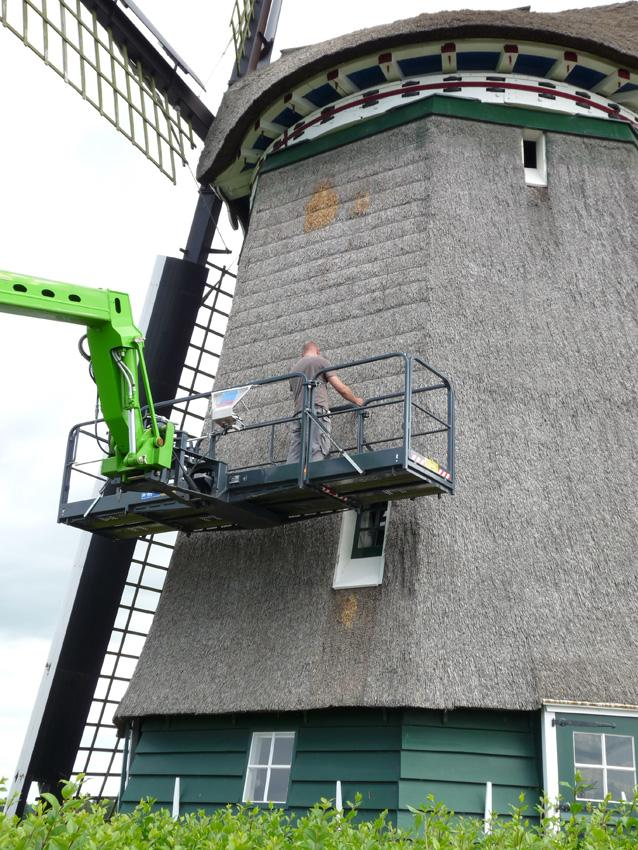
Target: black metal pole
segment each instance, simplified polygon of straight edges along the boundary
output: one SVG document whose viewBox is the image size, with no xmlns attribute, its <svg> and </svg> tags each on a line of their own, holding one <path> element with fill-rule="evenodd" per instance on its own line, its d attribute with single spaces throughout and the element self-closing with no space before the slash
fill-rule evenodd
<svg viewBox="0 0 638 850">
<path fill-rule="evenodd" d="M 201 187 L 184 253 L 184 259 L 204 267 L 207 260 L 222 207 L 222 203 L 219 197 L 209 187 Z"/>
</svg>

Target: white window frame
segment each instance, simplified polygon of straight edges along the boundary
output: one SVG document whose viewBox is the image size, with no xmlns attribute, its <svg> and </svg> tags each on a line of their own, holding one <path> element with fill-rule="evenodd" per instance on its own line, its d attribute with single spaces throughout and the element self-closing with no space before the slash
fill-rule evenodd
<svg viewBox="0 0 638 850">
<path fill-rule="evenodd" d="M 389 524 L 392 504 L 388 501 L 385 523 L 385 531 L 381 555 L 361 558 L 352 558 L 352 553 L 357 522 L 357 512 L 353 510 L 343 513 L 339 540 L 337 560 L 334 573 L 332 586 L 334 590 L 379 586 L 383 581 L 387 535 L 387 529 Z"/>
<path fill-rule="evenodd" d="M 556 714 L 574 714 L 609 717 L 638 718 L 638 706 L 631 706 L 623 707 L 570 702 L 561 703 L 556 701 L 545 700 L 543 704 L 542 713 L 542 744 L 543 778 L 544 791 L 550 803 L 550 809 L 556 816 L 558 812 L 555 806 L 560 795 L 556 719 Z"/>
<path fill-rule="evenodd" d="M 546 137 L 544 132 L 538 130 L 524 129 L 521 143 L 521 154 L 523 165 L 526 184 L 531 186 L 546 187 L 547 183 Z M 531 141 L 535 143 L 536 147 L 536 168 L 524 167 L 524 141 Z"/>
<path fill-rule="evenodd" d="M 285 804 L 288 800 L 274 800 L 268 799 L 272 768 L 288 768 L 288 787 L 290 782 L 290 774 L 294 752 L 294 746 L 295 732 L 282 731 L 259 731 L 252 734 L 250 750 L 242 798 L 242 802 L 259 803 L 268 803 Z M 256 800 L 248 797 L 247 793 L 251 775 L 251 769 L 263 769 L 267 769 L 266 781 L 264 789 L 264 799 Z M 280 764 L 272 762 L 274 750 L 275 741 L 282 738 L 292 739 L 293 743 L 290 764 Z M 254 754 L 257 748 L 257 742 L 266 738 L 270 738 L 270 744 L 268 762 L 264 764 L 254 762 Z"/>
<path fill-rule="evenodd" d="M 624 771 L 632 774 L 634 780 L 633 785 L 635 788 L 636 782 L 636 768 L 634 738 L 630 735 L 621 735 L 614 733 L 595 733 L 589 732 L 585 733 L 574 730 L 572 734 L 572 738 L 574 751 L 574 771 L 578 772 L 580 768 L 587 768 L 602 769 L 603 773 L 603 798 L 608 794 L 608 782 L 607 773 L 608 769 Z M 576 762 L 576 734 L 597 734 L 601 739 L 601 746 L 602 762 L 598 764 Z M 606 753 L 607 744 L 606 739 L 611 737 L 618 737 L 627 738 L 631 741 L 632 751 L 632 766 L 628 767 L 619 765 L 608 764 Z M 582 801 L 601 802 L 602 798 L 597 798 L 577 795 L 575 799 Z M 612 798 L 610 802 L 623 802 L 620 800 L 616 800 Z"/>
</svg>

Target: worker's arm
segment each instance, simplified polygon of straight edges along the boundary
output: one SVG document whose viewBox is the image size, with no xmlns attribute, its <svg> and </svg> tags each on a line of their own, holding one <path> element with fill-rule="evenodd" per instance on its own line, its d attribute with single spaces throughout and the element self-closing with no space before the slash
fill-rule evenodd
<svg viewBox="0 0 638 850">
<path fill-rule="evenodd" d="M 362 406 L 364 403 L 364 399 L 355 395 L 349 386 L 348 386 L 335 375 L 331 375 L 327 380 L 331 385 L 345 400 L 358 406 Z"/>
</svg>

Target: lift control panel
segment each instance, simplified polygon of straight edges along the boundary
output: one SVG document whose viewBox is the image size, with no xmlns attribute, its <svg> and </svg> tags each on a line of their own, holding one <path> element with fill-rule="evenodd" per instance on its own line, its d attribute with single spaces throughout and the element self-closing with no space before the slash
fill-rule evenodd
<svg viewBox="0 0 638 850">
<path fill-rule="evenodd" d="M 242 421 L 235 409 L 251 388 L 251 385 L 239 387 L 219 391 L 211 393 L 211 420 L 213 424 L 225 429 L 240 429 L 242 426 Z"/>
</svg>

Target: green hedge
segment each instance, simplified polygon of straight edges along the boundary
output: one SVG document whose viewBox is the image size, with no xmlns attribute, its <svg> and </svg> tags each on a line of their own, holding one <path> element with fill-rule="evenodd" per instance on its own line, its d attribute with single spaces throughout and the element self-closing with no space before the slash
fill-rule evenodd
<svg viewBox="0 0 638 850">
<path fill-rule="evenodd" d="M 453 813 L 431 800 L 419 810 L 414 810 L 414 828 L 409 831 L 401 831 L 388 824 L 384 815 L 371 822 L 355 823 L 357 801 L 341 815 L 324 799 L 304 817 L 292 818 L 281 809 L 229 808 L 208 815 L 203 812 L 185 815 L 173 820 L 167 810 L 153 811 L 153 801 L 143 801 L 132 814 L 109 814 L 109 807 L 77 796 L 78 787 L 66 782 L 63 786 L 63 803 L 48 793 L 23 820 L 0 815 L 0 850 L 167 850 L 325 850 L 469 850 L 475 848 L 482 850 L 615 850 L 638 847 L 638 798 L 617 807 L 606 803 L 593 807 L 572 805 L 570 814 L 560 822 L 544 813 L 544 806 L 539 806 L 539 820 L 533 823 L 528 822 L 520 809 L 514 809 L 510 818 L 500 818 L 493 823 L 491 834 L 485 834 L 482 821 L 455 818 Z"/>
</svg>

